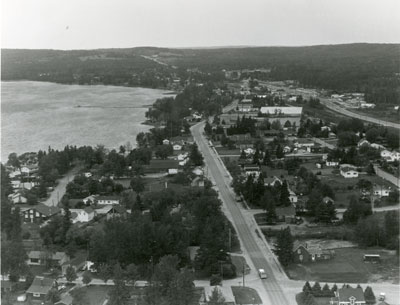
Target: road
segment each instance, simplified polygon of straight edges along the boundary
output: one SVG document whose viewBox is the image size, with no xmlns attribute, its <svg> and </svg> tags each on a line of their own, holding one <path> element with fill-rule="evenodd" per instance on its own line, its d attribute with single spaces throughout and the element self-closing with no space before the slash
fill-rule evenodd
<svg viewBox="0 0 400 305">
<path fill-rule="evenodd" d="M 398 187 L 396 188 L 400 188 L 400 179 L 389 173 L 379 168 L 380 167 L 376 164 L 374 164 L 374 168 L 376 175 L 377 175 L 382 178 L 388 181 L 396 186 Z"/>
<path fill-rule="evenodd" d="M 58 206 L 58 204 L 61 199 L 65 193 L 66 191 L 66 187 L 69 182 L 73 180 L 74 176 L 78 173 L 81 168 L 80 166 L 75 166 L 75 167 L 68 172 L 67 172 L 65 176 L 59 180 L 57 185 L 51 193 L 49 198 L 42 202 L 44 205 L 51 206 Z"/>
<path fill-rule="evenodd" d="M 267 293 L 269 300 L 269 304 L 274 305 L 287 305 L 296 303 L 294 300 L 288 301 L 278 282 L 274 273 L 278 272 L 271 256 L 266 257 L 266 253 L 262 251 L 257 242 L 240 209 L 236 203 L 233 191 L 229 185 L 230 181 L 229 176 L 224 168 L 220 159 L 208 145 L 208 141 L 203 137 L 204 121 L 193 126 L 191 130 L 194 138 L 198 146 L 204 157 L 204 160 L 208 168 L 209 173 L 214 181 L 219 191 L 220 196 L 232 219 L 237 232 L 241 241 L 241 245 L 246 250 L 256 269 L 265 269 L 268 275 L 268 279 L 262 280 L 262 284 Z"/>
<path fill-rule="evenodd" d="M 391 122 L 378 119 L 374 118 L 364 115 L 352 112 L 334 103 L 332 99 L 322 98 L 320 98 L 321 103 L 325 105 L 328 108 L 332 110 L 347 116 L 360 119 L 368 122 L 380 125 L 387 127 L 391 127 L 393 128 L 400 129 L 400 124 L 398 123 Z"/>
</svg>

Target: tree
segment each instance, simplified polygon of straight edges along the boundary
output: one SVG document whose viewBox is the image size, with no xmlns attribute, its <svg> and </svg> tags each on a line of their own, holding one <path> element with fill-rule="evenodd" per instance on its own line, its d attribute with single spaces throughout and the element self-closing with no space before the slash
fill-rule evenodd
<svg viewBox="0 0 400 305">
<path fill-rule="evenodd" d="M 303 287 L 303 290 L 302 291 L 307 294 L 310 293 L 311 293 L 311 286 L 309 282 L 307 281 Z"/>
<path fill-rule="evenodd" d="M 366 133 L 365 135 L 367 140 L 372 143 L 375 142 L 380 135 L 380 131 L 376 128 L 372 127 L 374 128 L 369 129 Z"/>
<path fill-rule="evenodd" d="M 261 201 L 262 202 L 261 204 L 264 208 L 266 211 L 266 217 L 267 223 L 272 224 L 270 223 L 275 223 L 277 218 L 276 209 L 275 199 L 271 192 L 268 189 L 264 194 Z"/>
<path fill-rule="evenodd" d="M 172 145 L 157 145 L 155 149 L 155 155 L 156 157 L 161 159 L 165 159 L 169 156 L 173 154 L 173 149 Z"/>
<path fill-rule="evenodd" d="M 284 180 L 280 188 L 280 205 L 286 207 L 291 205 L 291 202 L 289 196 L 290 196 L 287 183 L 286 180 Z"/>
<path fill-rule="evenodd" d="M 86 291 L 87 291 L 85 287 L 79 288 L 78 287 L 71 290 L 70 293 L 73 299 L 72 304 L 73 305 L 85 305 L 90 304 Z"/>
<path fill-rule="evenodd" d="M 373 175 L 375 174 L 375 170 L 373 164 L 371 163 L 369 163 L 366 169 L 367 174 L 369 175 Z"/>
<path fill-rule="evenodd" d="M 99 267 L 99 272 L 98 274 L 101 279 L 106 283 L 112 276 L 112 267 L 110 265 L 106 264 L 101 264 Z"/>
<path fill-rule="evenodd" d="M 92 277 L 91 272 L 87 270 L 87 271 L 84 272 L 82 278 L 82 282 L 86 285 L 87 285 L 92 281 Z"/>
<path fill-rule="evenodd" d="M 271 128 L 275 130 L 282 130 L 282 126 L 280 121 L 281 120 L 278 119 L 274 120 L 271 124 Z"/>
<path fill-rule="evenodd" d="M 316 281 L 313 286 L 312 288 L 312 292 L 313 296 L 318 297 L 321 295 L 321 287 L 319 283 L 319 282 Z"/>
<path fill-rule="evenodd" d="M 364 294 L 365 300 L 367 304 L 375 304 L 376 300 L 376 298 L 371 287 L 369 286 L 368 285 L 365 289 Z"/>
<path fill-rule="evenodd" d="M 218 288 L 216 285 L 212 291 L 211 295 L 209 296 L 209 300 L 208 304 L 213 305 L 217 305 L 221 304 L 221 305 L 225 303 L 225 299 L 222 293 Z"/>
<path fill-rule="evenodd" d="M 350 197 L 349 204 L 347 209 L 344 213 L 343 215 L 343 219 L 345 223 L 350 223 L 354 224 L 357 223 L 358 219 L 365 217 L 372 214 L 371 205 L 359 201 L 357 197 L 353 195 L 353 196 Z"/>
<path fill-rule="evenodd" d="M 76 280 L 77 276 L 75 269 L 72 266 L 68 266 L 66 270 L 66 274 L 65 276 L 68 282 L 74 282 L 72 281 Z"/>
<path fill-rule="evenodd" d="M 60 300 L 60 294 L 57 289 L 53 288 L 52 289 L 51 288 L 47 294 L 45 299 L 51 303 L 52 305 Z"/>
<path fill-rule="evenodd" d="M 130 296 L 129 291 L 125 283 L 124 279 L 123 272 L 118 262 L 114 267 L 113 272 L 113 276 L 114 284 L 110 290 L 109 293 L 109 303 L 112 305 L 123 305 L 127 304 L 127 302 Z"/>
<path fill-rule="evenodd" d="M 70 228 L 72 224 L 71 217 L 71 212 L 70 212 L 68 204 L 64 206 L 64 214 L 63 218 L 62 227 L 63 234 L 62 234 L 64 242 L 66 241 L 66 239 L 67 233 Z"/>
<path fill-rule="evenodd" d="M 134 264 L 129 264 L 126 268 L 125 273 L 125 277 L 129 282 L 134 283 L 135 283 L 139 276 L 139 272 L 138 267 Z"/>
<path fill-rule="evenodd" d="M 282 159 L 284 156 L 284 154 L 282 146 L 279 144 L 278 143 L 276 150 L 276 156 L 278 159 Z"/>
<path fill-rule="evenodd" d="M 323 286 L 322 291 L 322 296 L 329 297 L 333 296 L 328 284 L 327 283 Z"/>
<path fill-rule="evenodd" d="M 203 157 L 199 151 L 197 145 L 195 144 L 194 143 L 191 147 L 190 151 L 189 156 L 190 161 L 196 166 L 202 166 L 203 164 Z"/>
<path fill-rule="evenodd" d="M 134 191 L 138 194 L 142 193 L 144 191 L 145 187 L 143 179 L 141 177 L 137 176 L 138 177 L 133 177 L 130 182 L 130 185 L 133 191 Z"/>
<path fill-rule="evenodd" d="M 174 289 L 170 291 L 170 295 L 169 299 L 171 299 L 176 302 L 177 300 L 176 304 L 181 305 L 187 305 L 192 304 L 192 302 L 194 295 L 195 287 L 194 282 L 194 278 L 193 273 L 186 268 L 184 268 L 177 276 L 176 282 L 177 290 L 175 294 Z"/>
<path fill-rule="evenodd" d="M 211 135 L 212 133 L 212 128 L 209 122 L 207 121 L 205 125 L 204 130 L 207 135 Z"/>
<path fill-rule="evenodd" d="M 221 285 L 222 279 L 220 275 L 218 274 L 213 274 L 210 278 L 210 286 L 214 286 Z"/>
<path fill-rule="evenodd" d="M 287 266 L 291 263 L 293 259 L 292 255 L 293 245 L 293 238 L 291 234 L 290 229 L 288 226 L 287 228 L 283 229 L 280 230 L 277 235 L 277 239 L 275 247 L 276 248 L 275 252 L 277 255 L 279 260 L 282 264 L 283 266 Z"/>
<path fill-rule="evenodd" d="M 26 264 L 27 256 L 22 243 L 21 240 L 14 240 L 8 241 L 2 240 L 1 247 L 1 271 L 3 275 L 9 274 L 10 281 L 17 282 L 21 276 L 27 274 L 29 270 L 28 266 Z"/>
</svg>

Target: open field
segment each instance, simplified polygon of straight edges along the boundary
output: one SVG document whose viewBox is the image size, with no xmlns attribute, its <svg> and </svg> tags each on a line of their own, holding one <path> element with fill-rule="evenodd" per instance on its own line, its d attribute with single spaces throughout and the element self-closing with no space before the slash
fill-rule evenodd
<svg viewBox="0 0 400 305">
<path fill-rule="evenodd" d="M 372 109 L 347 109 L 347 110 L 357 114 L 365 115 L 371 117 L 378 119 L 379 119 L 396 123 L 398 123 L 400 118 L 398 112 L 394 110 L 394 105 L 384 109 L 376 109 L 378 108 Z"/>
<path fill-rule="evenodd" d="M 106 299 L 107 298 L 110 287 L 102 285 L 103 286 L 89 286 L 86 288 L 86 292 L 89 302 L 90 300 L 90 305 L 101 305 Z"/>
<path fill-rule="evenodd" d="M 398 257 L 389 251 L 380 249 L 364 249 L 353 247 L 355 248 L 343 248 L 335 249 L 335 257 L 331 260 L 305 264 L 293 264 L 286 268 L 287 272 L 291 279 L 324 282 L 334 282 L 357 283 L 375 282 L 390 281 L 388 282 L 398 283 L 399 277 Z M 380 254 L 381 258 L 381 263 L 364 263 L 363 258 L 363 254 Z"/>
</svg>

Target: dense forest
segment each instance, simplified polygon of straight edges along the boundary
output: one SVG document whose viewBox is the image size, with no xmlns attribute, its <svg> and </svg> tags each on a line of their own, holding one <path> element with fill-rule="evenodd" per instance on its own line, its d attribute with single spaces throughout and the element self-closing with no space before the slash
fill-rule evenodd
<svg viewBox="0 0 400 305">
<path fill-rule="evenodd" d="M 271 80 L 297 80 L 302 86 L 321 88 L 340 91 L 365 91 L 367 100 L 379 103 L 399 103 L 400 99 L 399 87 L 400 45 L 396 44 L 346 44 L 344 45 L 328 45 L 301 47 L 255 47 L 208 49 L 169 49 L 145 47 L 141 48 L 63 51 L 51 50 L 2 50 L 2 80 L 16 80 L 21 79 L 51 81 L 63 83 L 98 83 L 118 85 L 155 87 L 164 87 L 168 77 L 177 76 L 185 79 L 202 70 L 202 80 L 221 79 L 223 69 L 228 70 L 254 69 L 265 68 L 271 71 L 264 76 Z M 142 56 L 155 56 L 160 61 L 169 65 L 162 65 Z"/>
</svg>

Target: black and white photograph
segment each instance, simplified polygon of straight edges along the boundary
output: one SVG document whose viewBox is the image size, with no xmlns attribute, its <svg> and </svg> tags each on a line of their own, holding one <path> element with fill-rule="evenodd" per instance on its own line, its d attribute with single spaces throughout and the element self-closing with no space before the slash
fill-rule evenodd
<svg viewBox="0 0 400 305">
<path fill-rule="evenodd" d="M 0 216 L 1 232 L 0 304 L 7 305 L 400 305 L 400 0 L 1 0 Z"/>
</svg>

